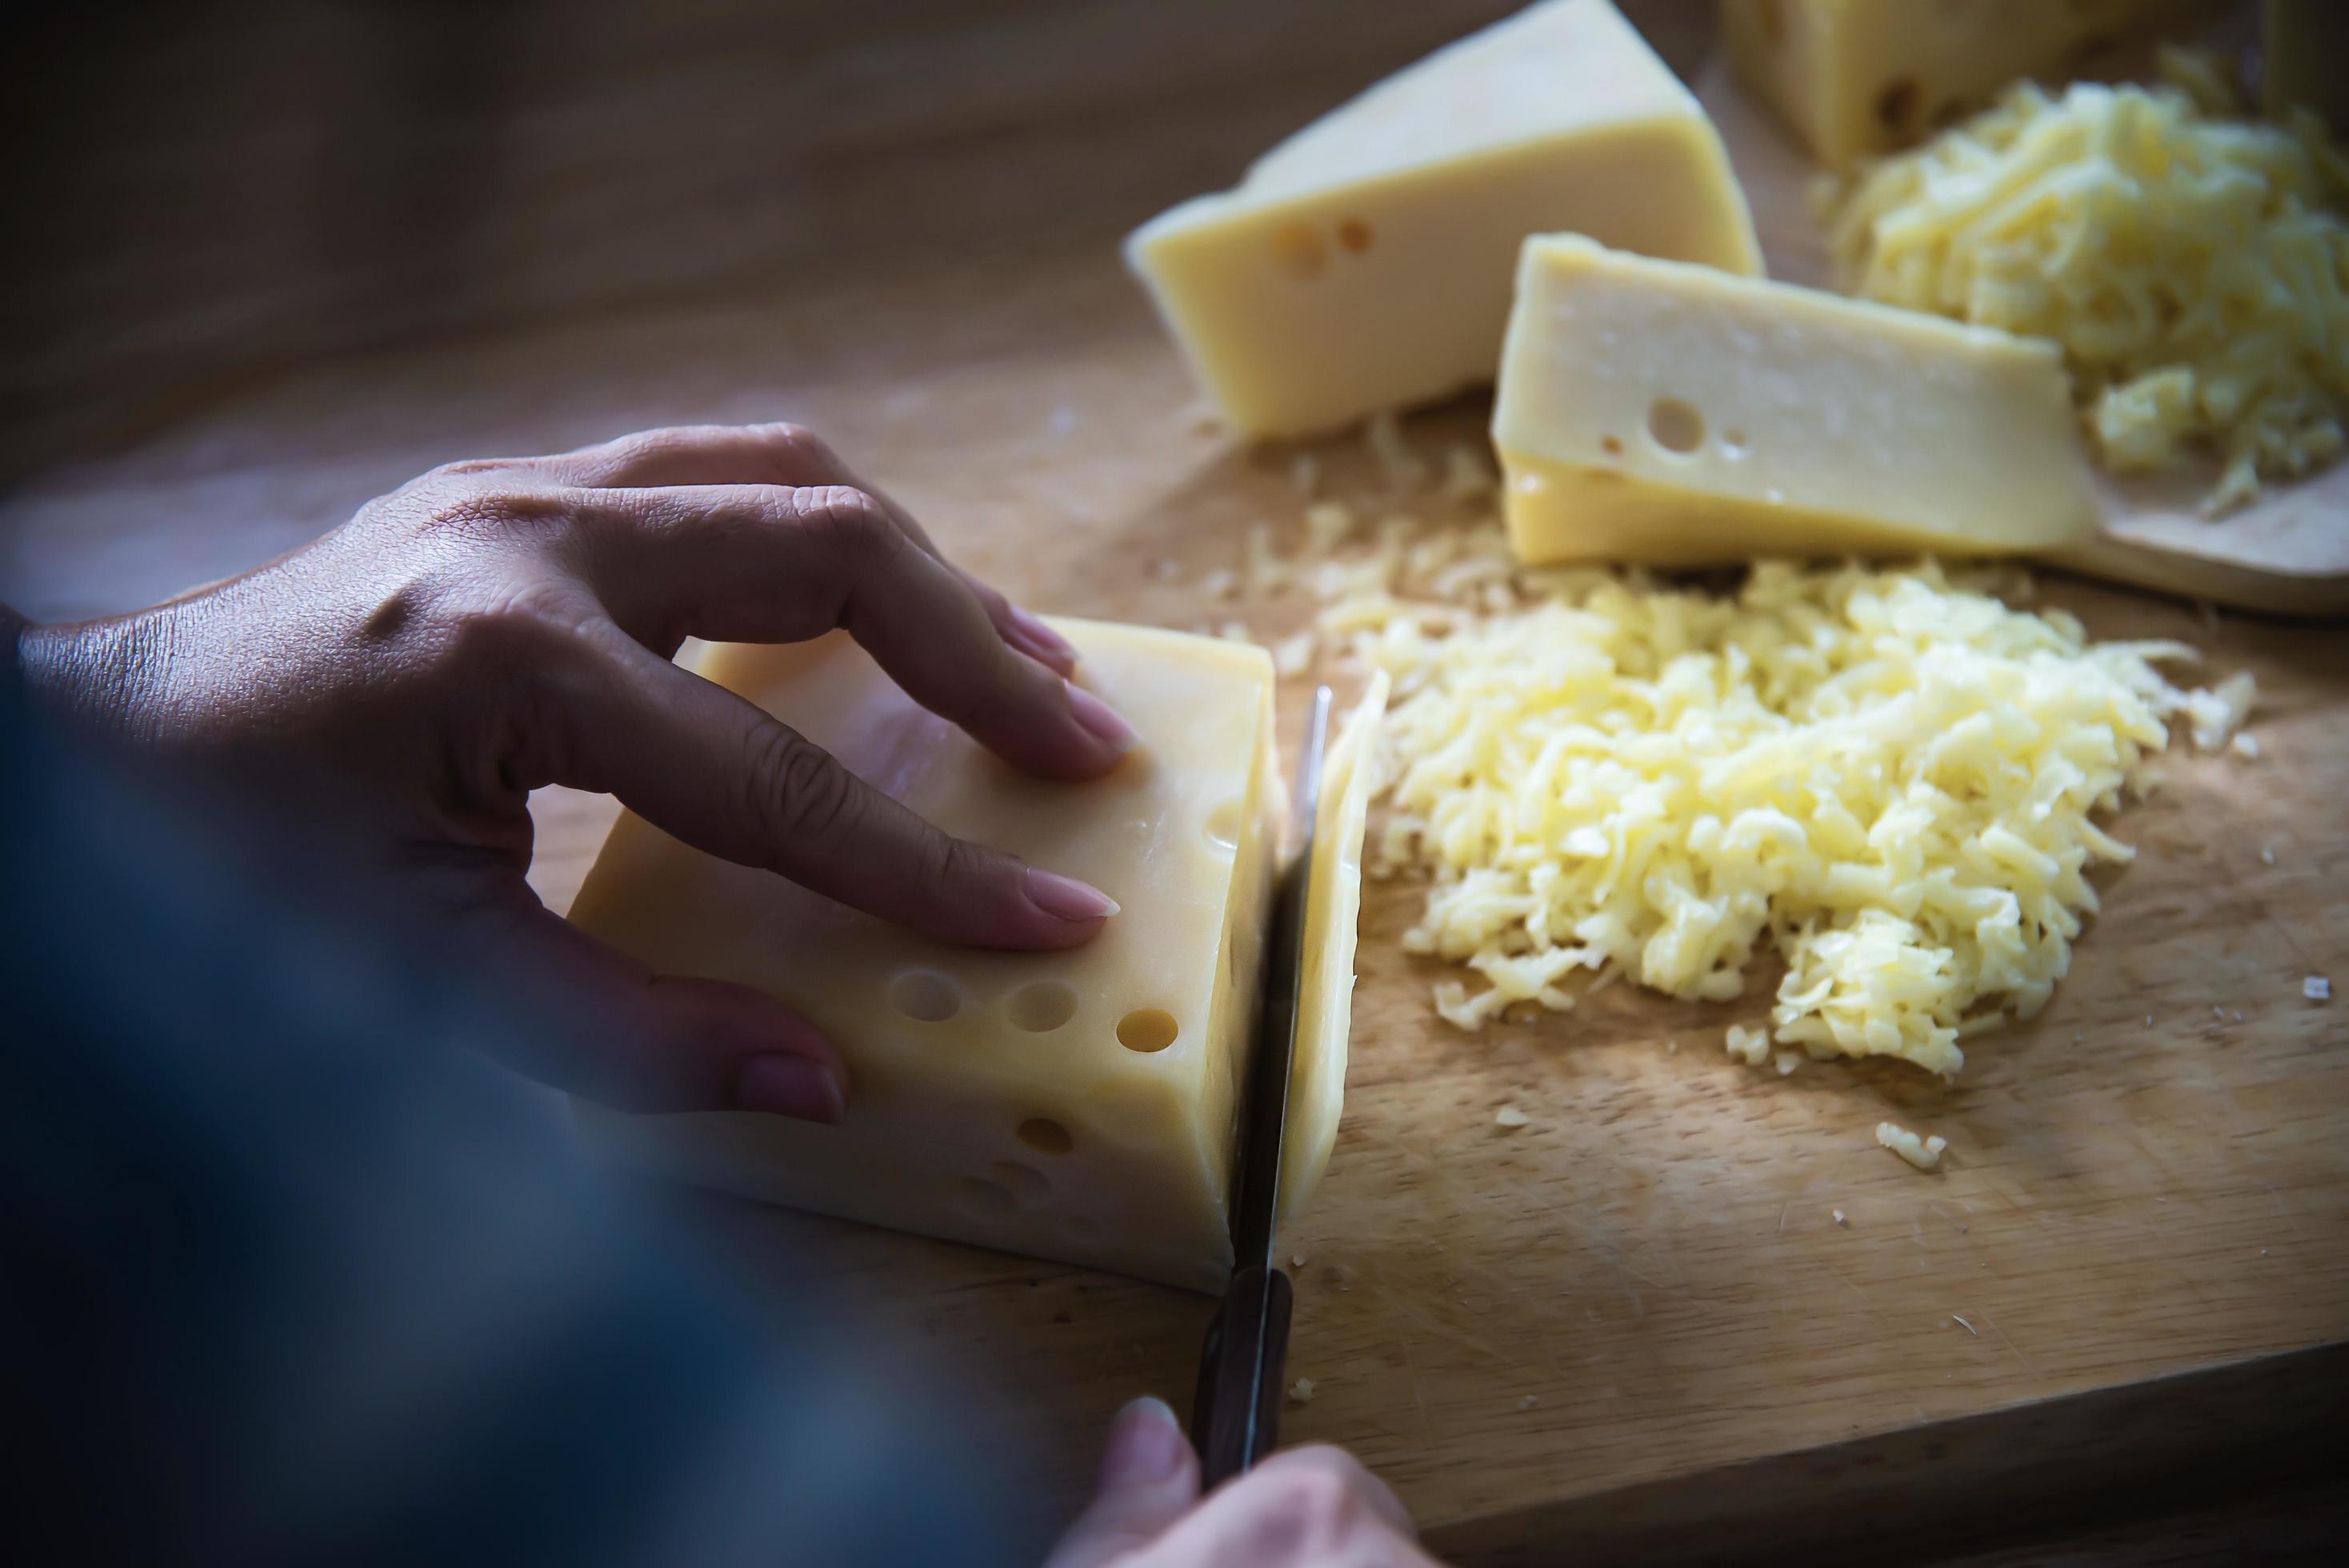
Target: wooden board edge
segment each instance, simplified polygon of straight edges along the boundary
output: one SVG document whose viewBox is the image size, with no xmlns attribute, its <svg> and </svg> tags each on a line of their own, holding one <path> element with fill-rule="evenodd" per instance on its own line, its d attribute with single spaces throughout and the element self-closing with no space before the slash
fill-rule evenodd
<svg viewBox="0 0 2349 1568">
<path fill-rule="evenodd" d="M 2227 1492 L 2321 1477 L 2331 1445 L 2324 1439 L 2349 1401 L 2349 1339 L 2153 1378 L 2024 1402 L 1989 1412 L 1698 1471 L 1429 1530 L 1425 1544 L 1442 1560 L 1472 1568 L 1577 1563 L 1702 1563 L 1800 1552 L 1811 1563 L 1884 1554 L 1932 1558 L 2022 1531 L 2108 1519 L 2139 1504 L 2157 1482 L 2164 1509 L 2184 1508 Z"/>
</svg>

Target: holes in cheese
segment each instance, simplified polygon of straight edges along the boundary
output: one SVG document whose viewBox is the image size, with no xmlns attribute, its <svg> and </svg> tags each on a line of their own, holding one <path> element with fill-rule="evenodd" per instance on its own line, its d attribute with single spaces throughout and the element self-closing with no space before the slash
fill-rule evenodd
<svg viewBox="0 0 2349 1568">
<path fill-rule="evenodd" d="M 2060 356 L 2051 345 L 1824 293 L 1607 249 L 1578 235 L 1551 235 L 1527 241 L 1493 418 L 1512 543 L 1527 564 L 1600 559 L 1683 565 L 1741 562 L 1759 554 L 1992 553 L 2062 548 L 2091 535 L 2097 515 Z M 1713 426 L 1736 434 L 1734 445 L 1707 441 Z"/>
<path fill-rule="evenodd" d="M 1868 4 L 1789 4 L 1785 0 L 1723 0 L 1720 14 L 1728 53 L 1740 78 L 1767 100 L 1819 160 L 1838 168 L 1862 153 L 1901 145 L 1947 116 L 1986 99 L 2014 80 L 2066 67 L 2095 45 L 2116 36 L 2167 0 L 2111 0 L 1978 5 L 1897 0 Z"/>
<path fill-rule="evenodd" d="M 1073 1138 L 1062 1123 L 1049 1118 L 1030 1118 L 1020 1123 L 1016 1133 L 1020 1141 L 1031 1149 L 1049 1155 L 1067 1154 L 1073 1146 Z"/>
<path fill-rule="evenodd" d="M 632 1161 L 699 1184 L 850 1218 L 1214 1290 L 1228 1274 L 1233 1133 L 1262 959 L 1282 797 L 1273 739 L 1273 669 L 1262 648 L 1140 627 L 1060 622 L 1082 657 L 1081 679 L 1134 724 L 1143 744 L 1114 774 L 1089 784 L 1062 784 L 1022 776 L 909 699 L 844 635 L 789 648 L 713 645 L 698 655 L 698 673 L 777 715 L 870 782 L 947 830 L 1091 882 L 1124 905 L 1094 943 L 1065 954 L 1019 954 L 950 948 L 817 897 L 773 875 L 700 855 L 630 815 L 617 823 L 572 911 L 577 923 L 657 970 L 758 985 L 812 1020 L 843 1052 L 852 1087 L 844 1122 L 831 1129 L 737 1112 L 634 1118 L 581 1106 L 580 1119 Z M 1141 1052 L 1120 1043 L 1120 1024 L 1140 1012 L 1162 1016 L 1159 1048 Z M 944 992 L 917 975 L 949 982 L 959 1002 L 950 1016 L 916 1022 Z"/>
<path fill-rule="evenodd" d="M 1259 438 L 1314 433 L 1489 382 L 1507 316 L 1511 264 L 1526 234 L 1571 229 L 1629 248 L 1755 274 L 1762 263 L 1750 216 L 1718 136 L 1692 97 L 1607 0 L 1548 0 L 1440 50 L 1304 129 L 1256 160 L 1235 189 L 1183 203 L 1134 232 L 1125 249 L 1206 393 L 1238 434 Z"/>
<path fill-rule="evenodd" d="M 899 975 L 891 987 L 891 998 L 900 1012 L 917 1021 L 936 1023 L 950 1019 L 960 1010 L 961 999 L 958 988 L 947 977 L 930 970 L 910 970 Z"/>
<path fill-rule="evenodd" d="M 1693 453 L 1703 443 L 1705 433 L 1704 418 L 1694 407 L 1679 398 L 1667 397 L 1656 399 L 1650 407 L 1647 418 L 1647 428 L 1651 438 L 1659 447 L 1670 452 L 1681 454 Z"/>
<path fill-rule="evenodd" d="M 1060 1029 L 1074 1016 L 1079 1001 L 1072 987 L 1061 981 L 1035 981 L 1023 985 L 1011 993 L 1005 1005 L 1005 1014 L 1015 1028 L 1030 1033 L 1045 1033 Z"/>
<path fill-rule="evenodd" d="M 1179 1034 L 1179 1025 L 1173 1016 L 1163 1009 L 1144 1008 L 1130 1012 L 1119 1020 L 1116 1030 L 1117 1041 L 1131 1051 L 1148 1054 L 1164 1050 L 1174 1043 Z"/>
</svg>

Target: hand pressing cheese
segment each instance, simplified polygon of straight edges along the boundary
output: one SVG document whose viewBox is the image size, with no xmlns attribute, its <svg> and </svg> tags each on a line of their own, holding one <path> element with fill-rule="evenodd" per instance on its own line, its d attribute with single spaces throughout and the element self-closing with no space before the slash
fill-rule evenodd
<svg viewBox="0 0 2349 1568">
<path fill-rule="evenodd" d="M 1671 564 L 1733 563 L 1764 555 L 2018 552 L 2054 549 L 2091 534 L 2096 516 L 2059 353 L 2050 345 L 1815 291 L 1609 250 L 1578 236 L 1555 234 L 1526 242 L 1494 416 L 1512 542 L 1523 562 L 1613 561 Z"/>
<path fill-rule="evenodd" d="M 1137 231 L 1127 243 L 1128 261 L 1145 280 L 1205 389 L 1240 434 L 1258 438 L 1311 433 L 1490 381 L 1508 312 L 1510 272 L 1526 234 L 1569 229 L 1628 248 L 1755 274 L 1762 261 L 1749 214 L 1718 136 L 1693 98 L 1606 0 L 1551 0 L 1440 51 L 1308 127 L 1257 161 L 1236 190 L 1181 204 Z"/>
<path fill-rule="evenodd" d="M 978 952 L 927 939 L 765 874 L 692 851 L 632 816 L 616 826 L 572 911 L 583 928 L 662 971 L 736 982 L 775 995 L 814 1023 L 845 1057 L 854 1091 L 837 1128 L 730 1113 L 633 1119 L 583 1109 L 585 1120 L 640 1162 L 693 1181 L 800 1208 L 1204 1288 L 1218 1288 L 1231 1264 L 1228 1210 L 1237 1099 L 1254 1020 L 1284 799 L 1272 739 L 1274 672 L 1262 648 L 1159 630 L 1062 621 L 1082 660 L 1081 679 L 1134 724 L 1142 743 L 1116 773 L 1078 787 L 1019 776 L 913 701 L 844 637 L 788 649 L 722 645 L 705 650 L 698 670 L 823 746 L 865 782 L 959 837 L 1065 868 L 1116 897 L 1123 910 L 1083 949 L 1050 954 Z M 1341 1096 L 1348 989 L 1309 986 L 1296 1074 L 1314 1089 L 1291 1128 L 1303 1148 L 1289 1207 L 1309 1193 Z M 1324 798 L 1340 814 L 1319 847 L 1340 884 L 1357 879 L 1365 782 Z M 1354 925 L 1350 901 L 1320 936 L 1323 970 L 1347 969 Z M 1369 744 L 1350 730 L 1340 758 Z"/>
</svg>

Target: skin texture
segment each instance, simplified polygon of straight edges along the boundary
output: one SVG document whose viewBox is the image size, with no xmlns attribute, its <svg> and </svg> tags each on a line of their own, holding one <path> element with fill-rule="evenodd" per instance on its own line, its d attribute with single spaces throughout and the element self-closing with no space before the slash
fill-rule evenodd
<svg viewBox="0 0 2349 1568">
<path fill-rule="evenodd" d="M 1336 1448 L 1314 1446 L 1282 1451 L 1201 1500 L 1198 1461 L 1170 1408 L 1147 1397 L 1127 1405 L 1112 1424 L 1092 1502 L 1061 1542 L 1045 1568 L 1433 1568 L 1433 1561 L 1419 1551 L 1410 1518 L 1393 1493 L 1352 1458 Z"/>
<path fill-rule="evenodd" d="M 1091 779 L 1116 769 L 1133 739 L 1124 722 L 1077 682 L 1073 651 L 1039 620 L 946 562 L 917 523 L 802 428 L 782 426 L 657 429 L 560 456 L 456 462 L 404 485 L 316 542 L 252 573 L 122 618 L 57 628 L 17 625 L 17 659 L 35 703 L 123 748 L 218 763 L 264 787 L 297 777 L 331 779 L 363 833 L 468 960 L 543 977 L 619 1026 L 565 1058 L 516 1064 L 534 1076 L 627 1109 L 746 1109 L 837 1120 L 850 1088 L 838 1052 L 798 1016 L 749 987 L 655 975 L 585 937 L 540 904 L 523 880 L 533 845 L 528 791 L 547 783 L 607 792 L 679 839 L 948 941 L 1000 948 L 1061 949 L 1092 939 L 1117 907 L 1096 889 L 936 831 L 757 708 L 669 662 L 684 638 L 797 642 L 843 626 L 915 696 L 1019 768 L 1051 779 Z"/>
</svg>

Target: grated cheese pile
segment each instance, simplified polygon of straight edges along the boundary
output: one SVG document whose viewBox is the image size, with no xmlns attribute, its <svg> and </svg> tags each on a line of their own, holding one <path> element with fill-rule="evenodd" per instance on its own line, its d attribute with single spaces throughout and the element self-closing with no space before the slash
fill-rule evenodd
<svg viewBox="0 0 2349 1568">
<path fill-rule="evenodd" d="M 1433 883 L 1405 947 L 1465 964 L 1485 985 L 1440 984 L 1437 1010 L 1468 1030 L 1516 1003 L 1569 1008 L 1565 982 L 1578 971 L 1603 971 L 1682 998 L 1725 1001 L 1742 994 L 1755 954 L 1767 947 L 1785 961 L 1769 1037 L 1816 1057 L 1888 1055 L 1948 1075 L 1963 1065 L 1961 1037 L 2044 1007 L 2096 897 L 2085 871 L 2131 855 L 2091 819 L 2116 808 L 2168 739 L 2170 717 L 2247 710 L 2250 692 L 2232 685 L 2227 703 L 2172 687 L 2155 663 L 2194 656 L 2183 644 L 2091 644 L 2069 614 L 2016 610 L 1937 568 L 1808 570 L 1764 562 L 1732 598 L 1664 586 L 1635 573 L 1519 573 L 1526 603 L 1467 611 L 1374 595 L 1323 612 L 1397 686 L 1386 729 L 1392 808 L 1372 870 L 1425 873 Z M 1764 1037 L 1737 1030 L 1730 1051 L 1757 1067 L 1775 1059 Z"/>
<path fill-rule="evenodd" d="M 2119 472 L 2170 465 L 2191 444 L 2216 447 L 2225 469 L 2203 506 L 2214 516 L 2249 502 L 2266 480 L 2295 479 L 2342 455 L 2349 405 L 2349 164 L 2304 110 L 2287 127 L 2244 119 L 2219 70 L 2197 56 L 2166 57 L 2173 87 L 2074 85 L 2057 98 L 2026 82 L 1982 116 L 1863 171 L 1837 203 L 1832 235 L 1844 287 L 1868 298 L 2057 341 L 2065 352 L 2086 428 L 2106 465 Z"/>
<path fill-rule="evenodd" d="M 1437 467 L 1417 459 L 1397 429 L 1377 444 L 1389 490 L 1413 486 L 1435 504 L 1366 520 L 1338 498 L 1311 500 L 1285 554 L 1272 529 L 1245 542 L 1249 593 L 1273 604 L 1314 602 L 1305 627 L 1272 640 L 1283 675 L 1385 669 L 1396 686 L 1380 757 L 1387 811 L 1368 870 L 1427 879 L 1426 903 L 1404 945 L 1464 965 L 1485 983 L 1439 982 L 1436 1010 L 1470 1031 L 1516 1004 L 1569 1009 L 1577 973 L 1596 972 L 1582 995 L 1624 978 L 1685 999 L 1730 1000 L 1765 950 L 1786 965 L 1767 1031 L 1732 1026 L 1723 1042 L 1735 1060 L 1787 1074 L 1807 1057 L 1889 1055 L 1949 1075 L 1963 1065 L 1960 1039 L 2044 1007 L 2096 897 L 2085 872 L 2131 854 L 2092 820 L 2155 782 L 2147 759 L 2181 730 L 2204 752 L 2229 747 L 2257 698 L 2246 674 L 2206 690 L 2173 687 L 2156 666 L 2196 655 L 2181 643 L 2092 644 L 2063 611 L 2031 612 L 2032 578 L 2012 566 L 1809 569 L 1764 562 L 1725 598 L 1633 572 L 1524 569 L 1514 561 L 1473 450 Z"/>
</svg>

